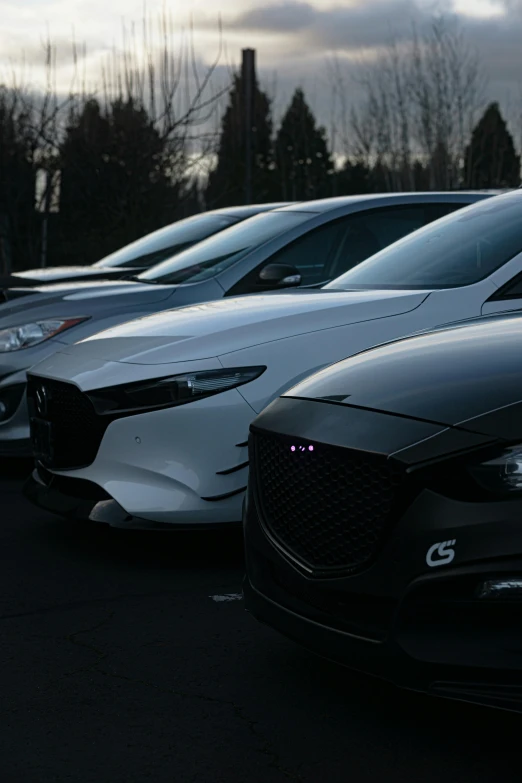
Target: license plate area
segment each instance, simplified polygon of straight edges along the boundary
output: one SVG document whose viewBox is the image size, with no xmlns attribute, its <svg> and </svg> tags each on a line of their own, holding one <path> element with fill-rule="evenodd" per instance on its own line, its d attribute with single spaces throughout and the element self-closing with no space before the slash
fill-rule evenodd
<svg viewBox="0 0 522 783">
<path fill-rule="evenodd" d="M 51 423 L 39 418 L 31 418 L 31 438 L 32 446 L 35 458 L 46 464 L 52 463 L 54 454 L 53 448 L 52 427 Z"/>
</svg>

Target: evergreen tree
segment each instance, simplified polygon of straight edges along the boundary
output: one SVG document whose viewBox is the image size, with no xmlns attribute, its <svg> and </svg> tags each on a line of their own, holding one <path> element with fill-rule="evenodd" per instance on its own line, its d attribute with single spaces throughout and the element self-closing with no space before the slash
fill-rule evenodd
<svg viewBox="0 0 522 783">
<path fill-rule="evenodd" d="M 473 130 L 470 143 L 466 149 L 464 162 L 465 168 L 464 183 L 466 187 L 478 188 L 516 187 L 520 182 L 520 157 L 516 154 L 513 139 L 502 116 L 497 103 L 491 103 Z"/>
<path fill-rule="evenodd" d="M 168 162 L 164 142 L 152 124 L 145 110 L 132 102 L 117 100 L 104 113 L 96 101 L 92 100 L 87 103 L 79 115 L 72 118 L 61 148 L 61 180 L 60 211 L 61 235 L 55 237 L 54 259 L 62 246 L 62 260 L 73 257 L 76 262 L 93 262 L 115 249 L 173 220 L 177 201 L 178 188 L 171 183 L 168 174 Z"/>
<path fill-rule="evenodd" d="M 280 184 L 282 197 L 286 200 L 303 200 L 324 197 L 331 194 L 332 184 L 333 164 L 327 146 L 325 129 L 317 126 L 316 121 L 305 99 L 303 91 L 298 87 L 282 120 L 275 144 L 277 177 Z"/>
<path fill-rule="evenodd" d="M 371 192 L 371 171 L 363 162 L 347 159 L 341 168 L 333 175 L 335 179 L 335 184 L 334 191 L 335 195 L 352 195 L 365 194 Z"/>
<path fill-rule="evenodd" d="M 205 194 L 207 207 L 211 209 L 226 206 L 245 204 L 245 175 L 246 141 L 244 86 L 242 75 L 236 74 L 229 94 L 227 107 L 222 118 L 216 168 L 211 172 Z M 253 98 L 252 151 L 252 203 L 259 203 L 272 199 L 272 126 L 270 101 L 265 93 L 261 91 L 255 78 Z"/>
<path fill-rule="evenodd" d="M 39 224 L 38 217 L 35 211 L 35 169 L 33 162 L 35 145 L 31 129 L 31 118 L 17 108 L 16 96 L 0 85 L 0 275 L 7 275 L 16 268 L 26 268 L 36 260 L 36 251 L 39 238 L 38 234 Z"/>
</svg>

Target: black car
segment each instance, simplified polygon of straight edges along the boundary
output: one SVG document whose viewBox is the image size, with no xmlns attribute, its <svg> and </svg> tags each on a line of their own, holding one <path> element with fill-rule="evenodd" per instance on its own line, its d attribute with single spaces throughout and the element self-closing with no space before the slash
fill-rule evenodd
<svg viewBox="0 0 522 783">
<path fill-rule="evenodd" d="M 269 406 L 252 424 L 250 439 L 250 484 L 245 506 L 246 575 L 244 590 L 247 609 L 257 618 L 320 655 L 404 687 L 437 695 L 522 711 L 522 314 L 480 319 L 380 346 L 330 367 L 299 384 Z"/>
</svg>

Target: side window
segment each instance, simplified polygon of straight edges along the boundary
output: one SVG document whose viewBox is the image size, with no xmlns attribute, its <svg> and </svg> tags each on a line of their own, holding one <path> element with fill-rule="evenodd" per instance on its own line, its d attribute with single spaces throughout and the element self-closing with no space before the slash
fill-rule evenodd
<svg viewBox="0 0 522 783">
<path fill-rule="evenodd" d="M 348 271 L 384 248 L 425 225 L 425 204 L 416 206 L 385 208 L 355 215 L 347 219 L 344 234 L 331 261 L 327 277 L 333 279 Z"/>
<path fill-rule="evenodd" d="M 343 225 L 346 219 L 334 221 L 311 231 L 293 242 L 273 255 L 268 262 L 289 265 L 295 267 L 301 275 L 302 280 L 301 285 L 311 285 L 328 280 L 326 269 L 333 250 L 343 232 Z"/>
<path fill-rule="evenodd" d="M 295 267 L 301 275 L 301 286 L 312 285 L 328 281 L 329 277 L 327 271 L 331 257 L 345 229 L 347 218 L 343 218 L 309 231 L 269 257 L 259 266 L 248 274 L 228 291 L 227 295 L 234 296 L 268 290 L 267 286 L 260 284 L 259 275 L 262 269 L 269 264 L 283 264 Z"/>
<path fill-rule="evenodd" d="M 511 299 L 515 299 L 522 298 L 522 275 L 518 275 L 508 283 L 501 287 L 501 289 L 495 293 L 495 295 L 491 297 L 492 300 Z"/>
</svg>

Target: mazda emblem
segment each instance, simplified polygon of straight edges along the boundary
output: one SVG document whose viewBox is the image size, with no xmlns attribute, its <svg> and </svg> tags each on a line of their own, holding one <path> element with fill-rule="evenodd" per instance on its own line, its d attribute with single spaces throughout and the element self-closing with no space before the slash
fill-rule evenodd
<svg viewBox="0 0 522 783">
<path fill-rule="evenodd" d="M 48 396 L 47 391 L 45 387 L 41 387 L 36 390 L 36 404 L 37 412 L 40 416 L 45 417 L 48 412 Z"/>
</svg>

